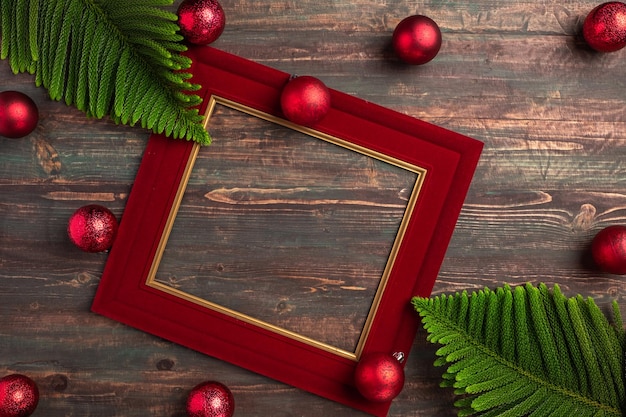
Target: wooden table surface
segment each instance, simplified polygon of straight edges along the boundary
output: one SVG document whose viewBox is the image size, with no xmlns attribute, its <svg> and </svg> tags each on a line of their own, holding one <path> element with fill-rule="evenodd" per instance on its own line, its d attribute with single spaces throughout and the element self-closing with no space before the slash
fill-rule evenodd
<svg viewBox="0 0 626 417">
<path fill-rule="evenodd" d="M 600 55 L 589 50 L 578 35 L 585 15 L 598 4 L 588 0 L 502 0 L 428 1 L 389 0 L 279 1 L 222 0 L 227 17 L 226 31 L 213 46 L 289 73 L 317 76 L 328 86 L 480 140 L 486 145 L 434 289 L 438 293 L 530 282 L 558 283 L 567 295 L 593 296 L 602 307 L 617 299 L 623 307 L 626 287 L 621 277 L 599 272 L 589 260 L 588 249 L 592 237 L 605 226 L 626 222 L 626 86 L 625 81 L 626 51 Z M 229 386 L 236 397 L 236 416 L 364 416 L 364 414 L 138 331 L 89 312 L 108 254 L 86 254 L 73 247 L 66 235 L 67 220 L 75 209 L 90 202 L 105 205 L 120 219 L 150 132 L 118 125 L 106 120 L 90 120 L 77 110 L 50 100 L 44 90 L 36 88 L 30 75 L 13 75 L 5 61 L 0 64 L 0 90 L 15 89 L 30 95 L 40 107 L 40 122 L 36 131 L 24 139 L 0 139 L 0 374 L 21 373 L 31 376 L 41 389 L 41 400 L 34 416 L 184 416 L 186 395 L 195 384 L 212 378 Z M 406 367 L 406 388 L 393 403 L 389 416 L 455 416 L 453 393 L 438 387 L 441 370 L 433 367 L 435 349 L 420 331 Z M 398 64 L 389 48 L 392 31 L 403 17 L 420 13 L 435 19 L 444 34 L 440 54 L 429 64 L 417 67 Z"/>
</svg>

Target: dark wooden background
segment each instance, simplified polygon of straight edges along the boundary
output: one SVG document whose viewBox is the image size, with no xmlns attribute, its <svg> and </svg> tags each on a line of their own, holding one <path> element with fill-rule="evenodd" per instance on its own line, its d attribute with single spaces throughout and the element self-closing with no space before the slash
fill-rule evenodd
<svg viewBox="0 0 626 417">
<path fill-rule="evenodd" d="M 588 246 L 595 233 L 608 225 L 626 223 L 626 87 L 625 83 L 626 51 L 603 55 L 589 51 L 578 35 L 585 15 L 598 3 L 590 1 L 535 0 L 395 1 L 390 0 L 280 1 L 222 0 L 227 18 L 226 30 L 214 46 L 287 72 L 320 77 L 328 86 L 484 141 L 484 151 L 435 288 L 436 293 L 531 282 L 558 283 L 567 295 L 593 296 L 604 307 L 614 299 L 626 305 L 623 278 L 599 272 L 588 257 Z M 141 129 L 118 126 L 107 120 L 90 120 L 76 110 L 49 100 L 29 75 L 13 75 L 4 61 L 0 63 L 0 90 L 22 90 L 37 102 L 41 114 L 38 129 L 25 139 L 0 139 L 0 374 L 23 373 L 33 377 L 41 391 L 40 405 L 33 416 L 183 416 L 185 396 L 195 384 L 213 378 L 231 387 L 236 399 L 236 416 L 363 416 L 355 411 L 100 317 L 89 311 L 108 254 L 84 254 L 72 246 L 64 233 L 68 218 L 76 208 L 89 203 L 106 204 L 120 219 L 149 134 Z M 418 335 L 406 368 L 406 387 L 391 407 L 390 416 L 442 417 L 455 415 L 452 392 L 438 388 L 441 370 L 432 366 L 435 348 L 427 343 L 423 332 Z M 438 57 L 423 67 L 412 67 L 398 64 L 389 49 L 392 30 L 401 19 L 414 13 L 427 14 L 441 26 L 444 42 Z"/>
</svg>

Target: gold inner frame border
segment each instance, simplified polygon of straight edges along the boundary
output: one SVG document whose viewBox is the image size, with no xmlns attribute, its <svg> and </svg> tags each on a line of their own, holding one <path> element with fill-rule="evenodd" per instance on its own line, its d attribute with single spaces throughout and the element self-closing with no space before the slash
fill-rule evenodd
<svg viewBox="0 0 626 417">
<path fill-rule="evenodd" d="M 348 351 L 283 328 L 174 288 L 156 280 L 156 276 L 172 229 L 201 146 L 194 144 L 183 174 L 147 277 L 145 284 L 149 287 L 162 291 L 171 295 L 277 334 L 354 361 L 358 361 L 365 345 L 394 265 L 399 248 L 403 240 L 409 220 L 411 217 L 427 173 L 426 169 L 310 128 L 292 123 L 286 120 L 225 98 L 213 95 L 209 99 L 204 119 L 205 130 L 209 127 L 211 117 L 217 104 L 222 105 L 241 112 L 282 126 L 398 167 L 417 174 L 417 178 L 409 199 L 389 256 L 354 352 Z"/>
</svg>

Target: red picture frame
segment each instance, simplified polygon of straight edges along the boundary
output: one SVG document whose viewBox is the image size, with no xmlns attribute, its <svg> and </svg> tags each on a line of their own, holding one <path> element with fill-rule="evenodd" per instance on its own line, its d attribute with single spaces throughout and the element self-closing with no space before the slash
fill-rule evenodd
<svg viewBox="0 0 626 417">
<path fill-rule="evenodd" d="M 291 75 L 209 47 L 192 47 L 188 53 L 193 61 L 191 81 L 202 85 L 203 112 L 209 122 L 215 106 L 222 106 L 281 126 L 306 136 L 411 173 L 415 178 L 413 189 L 407 194 L 406 203 L 374 294 L 355 349 L 341 348 L 240 312 L 166 284 L 157 275 L 198 154 L 205 150 L 194 143 L 169 139 L 161 135 L 151 135 L 125 210 L 116 240 L 108 259 L 92 308 L 94 312 L 171 341 L 376 416 L 386 416 L 391 402 L 369 402 L 354 388 L 353 373 L 359 359 L 372 352 L 401 353 L 408 355 L 420 321 L 410 305 L 410 297 L 430 295 L 482 150 L 481 142 L 331 89 L 332 108 L 322 121 L 310 128 L 295 125 L 284 118 L 280 106 L 280 94 Z"/>
</svg>

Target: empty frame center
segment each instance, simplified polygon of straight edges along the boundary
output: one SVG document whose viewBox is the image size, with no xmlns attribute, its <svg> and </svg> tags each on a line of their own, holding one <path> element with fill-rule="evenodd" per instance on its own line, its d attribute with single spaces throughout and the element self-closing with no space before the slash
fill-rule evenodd
<svg viewBox="0 0 626 417">
<path fill-rule="evenodd" d="M 213 141 L 211 146 L 194 149 L 157 256 L 147 283 L 151 286 L 241 319 L 348 357 L 356 358 L 364 342 L 403 233 L 404 224 L 414 206 L 424 175 L 423 171 L 310 129 L 301 128 L 283 120 L 217 97 L 211 97 L 206 119 Z"/>
</svg>

